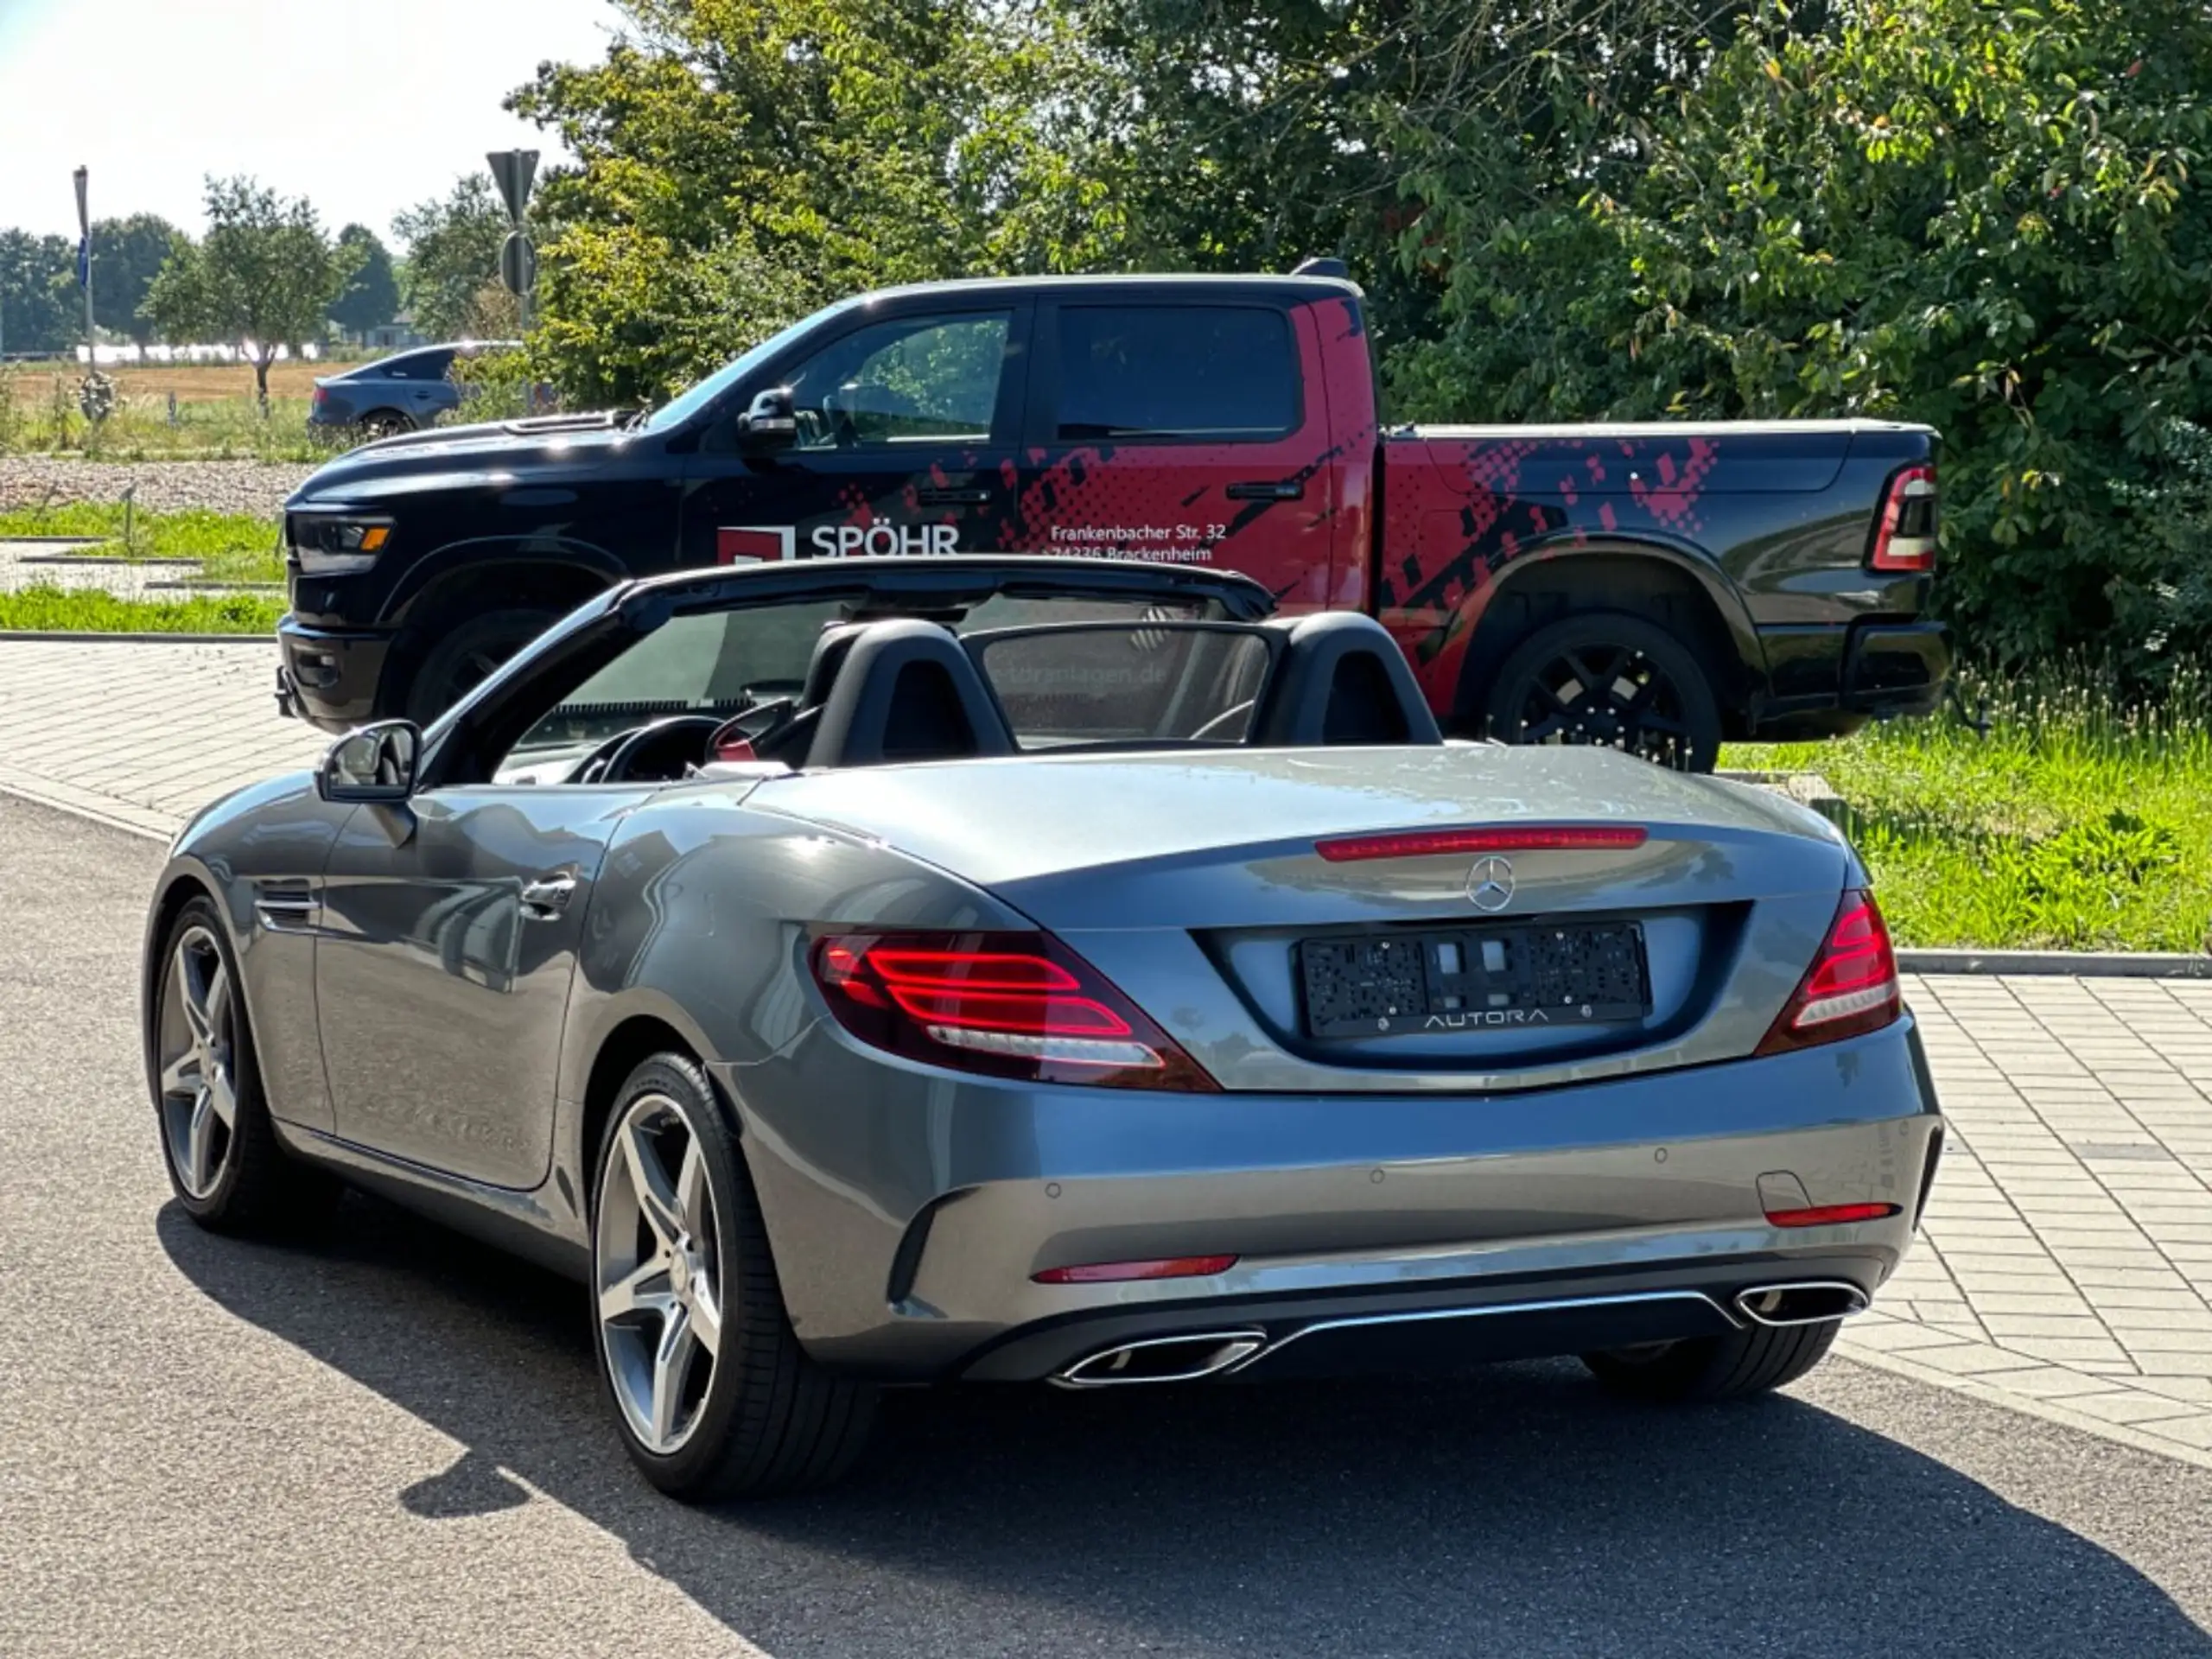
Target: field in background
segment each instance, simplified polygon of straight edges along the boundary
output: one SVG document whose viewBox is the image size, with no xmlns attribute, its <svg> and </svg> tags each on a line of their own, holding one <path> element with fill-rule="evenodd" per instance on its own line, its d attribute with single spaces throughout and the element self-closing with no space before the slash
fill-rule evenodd
<svg viewBox="0 0 2212 1659">
<path fill-rule="evenodd" d="M 1847 741 L 1789 746 L 1729 746 L 1724 766 L 1821 772 L 1850 806 L 1847 830 L 1872 871 L 1882 907 L 1900 944 L 1922 946 L 2150 950 L 2202 953 L 2212 947 L 2212 673 L 2183 671 L 2155 704 L 2124 703 L 2107 675 L 2080 666 L 1993 681 L 1962 676 L 1968 702 L 1986 699 L 1992 729 L 1986 738 L 1946 715 L 1876 727 Z"/>
<path fill-rule="evenodd" d="M 105 370 L 127 397 L 152 397 L 164 398 L 173 390 L 181 400 L 203 401 L 252 400 L 255 379 L 251 366 L 238 364 L 180 363 L 115 365 Z M 326 359 L 315 361 L 285 359 L 270 366 L 269 383 L 271 397 L 308 397 L 316 378 L 344 372 L 352 363 Z M 81 365 L 20 365 L 14 372 L 50 379 L 59 372 L 72 392 L 82 375 Z"/>
<path fill-rule="evenodd" d="M 64 453 L 111 460 L 225 458 L 301 461 L 320 460 L 346 446 L 345 440 L 310 433 L 306 424 L 314 378 L 344 369 L 341 363 L 287 361 L 272 365 L 270 377 L 270 406 L 265 417 L 256 400 L 251 366 L 211 364 L 119 365 L 106 371 L 118 384 L 122 405 L 101 427 L 92 429 L 76 407 L 81 367 L 67 364 L 16 365 L 0 369 L 0 454 Z M 177 397 L 177 423 L 168 423 L 168 397 Z"/>
</svg>

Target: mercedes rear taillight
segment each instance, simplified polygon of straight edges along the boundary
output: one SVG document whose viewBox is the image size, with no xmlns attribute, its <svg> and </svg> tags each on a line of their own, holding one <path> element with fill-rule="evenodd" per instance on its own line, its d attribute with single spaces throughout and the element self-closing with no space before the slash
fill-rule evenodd
<svg viewBox="0 0 2212 1659">
<path fill-rule="evenodd" d="M 1892 475 L 1886 490 L 1869 563 L 1874 570 L 1895 573 L 1926 572 L 1934 569 L 1937 550 L 1937 490 L 1936 468 L 1931 464 L 1909 467 Z"/>
<path fill-rule="evenodd" d="M 1897 1020 L 1902 1011 L 1901 990 L 1893 950 L 1885 923 L 1871 892 L 1847 890 L 1815 961 L 1755 1052 L 1766 1055 L 1796 1050 L 1877 1030 Z"/>
<path fill-rule="evenodd" d="M 860 1040 L 887 1052 L 929 1064 L 1028 1081 L 1200 1092 L 1217 1092 L 1216 1082 L 1104 976 L 1055 938 L 1043 932 L 938 933 L 870 931 L 824 934 L 813 944 L 813 974 L 838 1022 Z"/>
</svg>

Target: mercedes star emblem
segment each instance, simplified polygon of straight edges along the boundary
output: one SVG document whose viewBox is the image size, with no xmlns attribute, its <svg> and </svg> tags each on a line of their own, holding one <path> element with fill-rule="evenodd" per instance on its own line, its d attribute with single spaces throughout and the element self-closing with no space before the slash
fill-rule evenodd
<svg viewBox="0 0 2212 1659">
<path fill-rule="evenodd" d="M 1477 908 L 1487 912 L 1501 911 L 1510 902 L 1515 888 L 1514 876 L 1510 861 L 1503 856 L 1491 855 L 1477 861 L 1469 872 L 1466 882 L 1466 894 Z"/>
</svg>

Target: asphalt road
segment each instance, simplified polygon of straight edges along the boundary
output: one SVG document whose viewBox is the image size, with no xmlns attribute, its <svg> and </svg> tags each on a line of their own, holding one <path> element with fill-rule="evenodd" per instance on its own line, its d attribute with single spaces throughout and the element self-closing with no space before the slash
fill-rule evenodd
<svg viewBox="0 0 2212 1659">
<path fill-rule="evenodd" d="M 580 1293 L 372 1201 L 347 1198 L 325 1243 L 278 1250 L 201 1236 L 168 1200 L 140 1074 L 134 1001 L 140 921 L 158 847 L 0 797 L 0 1656 L 416 1655 L 823 1654 L 876 1659 L 1012 1655 L 1800 1655 L 2212 1656 L 2212 1473 L 1834 1361 L 1788 1395 L 1747 1407 L 1667 1415 L 1611 1405 L 1571 1365 L 1515 1366 L 1441 1383 L 1074 1396 L 1046 1392 L 902 1399 L 859 1479 L 810 1500 L 695 1513 L 659 1498 L 632 1475 L 594 1398 Z"/>
</svg>

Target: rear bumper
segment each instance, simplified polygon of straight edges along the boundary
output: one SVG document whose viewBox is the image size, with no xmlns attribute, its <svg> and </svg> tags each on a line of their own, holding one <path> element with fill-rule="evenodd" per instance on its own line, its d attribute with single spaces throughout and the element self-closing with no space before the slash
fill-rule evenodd
<svg viewBox="0 0 2212 1659">
<path fill-rule="evenodd" d="M 1755 710 L 1748 735 L 1764 741 L 1806 741 L 1850 734 L 1873 720 L 1930 714 L 1941 704 L 1954 660 L 1949 629 L 1939 622 L 1916 620 L 1872 622 L 1817 627 L 1794 625 L 1760 631 L 1774 691 Z"/>
<path fill-rule="evenodd" d="M 1952 668 L 1950 630 L 1938 622 L 1865 624 L 1853 628 L 1842 665 L 1843 704 L 1847 710 L 1881 718 L 1931 713 L 1939 704 Z"/>
<path fill-rule="evenodd" d="M 308 627 L 288 613 L 276 625 L 279 652 L 276 694 L 280 712 L 339 734 L 372 717 L 378 689 L 394 636 L 382 631 L 339 631 Z"/>
<path fill-rule="evenodd" d="M 1264 1376 L 1288 1370 L 1569 1352 L 1734 1328 L 1738 1292 L 1802 1279 L 1838 1281 L 1871 1298 L 1908 1247 L 1942 1124 L 1910 1020 L 1870 1037 L 1802 1053 L 1513 1096 L 1196 1096 L 1026 1087 L 886 1068 L 817 1027 L 784 1059 L 720 1072 L 745 1118 L 743 1141 L 798 1334 L 820 1362 L 885 1381 L 1046 1379 L 1121 1343 L 1244 1332 L 1257 1344 L 1222 1374 Z M 1900 1211 L 1880 1221 L 1815 1229 L 1776 1229 L 1763 1216 L 1759 1177 L 1792 1175 L 1816 1205 L 1880 1198 Z M 1235 1265 L 1207 1278 L 1066 1286 L 1033 1282 L 1046 1267 L 1233 1253 Z"/>
</svg>

